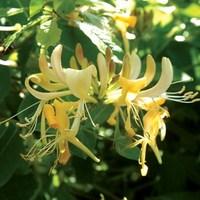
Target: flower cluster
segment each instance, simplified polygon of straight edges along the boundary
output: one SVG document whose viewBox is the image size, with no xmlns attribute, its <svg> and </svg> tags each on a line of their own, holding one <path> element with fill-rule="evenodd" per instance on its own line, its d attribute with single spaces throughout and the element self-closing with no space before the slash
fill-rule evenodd
<svg viewBox="0 0 200 200">
<path fill-rule="evenodd" d="M 71 143 L 83 151 L 87 155 L 97 162 L 99 162 L 99 160 L 77 137 L 81 121 L 85 118 L 85 110 L 87 110 L 86 103 L 97 101 L 91 96 L 91 88 L 93 80 L 97 76 L 97 72 L 95 66 L 88 63 L 86 59 L 82 58 L 82 50 L 80 45 L 77 45 L 77 59 L 80 65 L 85 68 L 78 70 L 79 69 L 70 68 L 64 69 L 61 65 L 62 46 L 58 45 L 52 52 L 50 64 L 48 63 L 44 54 L 41 54 L 39 60 L 40 73 L 30 75 L 25 81 L 25 85 L 29 93 L 40 100 L 39 104 L 34 115 L 24 123 L 18 123 L 19 126 L 24 127 L 28 127 L 29 129 L 25 137 L 31 136 L 34 131 L 39 118 L 41 119 L 40 126 L 41 137 L 24 157 L 25 159 L 32 160 L 36 158 L 42 157 L 55 151 L 57 152 L 57 161 L 62 164 L 66 164 L 71 155 L 69 150 L 68 143 Z M 69 101 L 65 98 L 71 96 L 73 96 L 77 99 L 74 101 Z M 48 129 L 51 128 L 55 129 L 55 134 L 48 134 Z M 43 89 L 44 91 L 39 91 L 34 85 Z M 35 84 L 31 85 L 31 82 Z M 42 143 L 42 145 L 38 144 Z"/>
<path fill-rule="evenodd" d="M 135 52 L 128 53 L 124 56 L 120 72 L 115 72 L 116 65 L 112 58 L 112 53 L 110 49 L 106 49 L 105 56 L 101 52 L 97 56 L 97 67 L 89 61 L 84 55 L 81 45 L 77 44 L 75 51 L 75 56 L 70 58 L 70 68 L 63 68 L 61 63 L 62 49 L 61 45 L 56 46 L 51 55 L 49 63 L 44 53 L 40 53 L 39 62 L 40 73 L 29 75 L 25 81 L 25 85 L 28 92 L 39 100 L 38 106 L 33 116 L 24 123 L 17 123 L 22 127 L 28 127 L 28 131 L 23 137 L 31 136 L 39 123 L 41 136 L 24 157 L 25 159 L 32 160 L 56 152 L 57 156 L 55 163 L 66 164 L 71 156 L 69 147 L 69 143 L 73 144 L 96 162 L 100 161 L 89 148 L 80 141 L 77 136 L 82 122 L 87 114 L 92 121 L 86 104 L 96 105 L 100 100 L 107 104 L 112 104 L 115 108 L 106 122 L 112 126 L 117 124 L 119 119 L 123 121 L 126 136 L 132 141 L 126 148 L 133 148 L 137 146 L 141 146 L 140 155 L 138 160 L 141 167 L 141 173 L 144 177 L 148 171 L 148 167 L 146 163 L 146 154 L 148 145 L 151 148 L 160 164 L 162 163 L 162 154 L 157 145 L 157 135 L 163 141 L 166 134 L 166 127 L 164 119 L 170 115 L 165 105 L 166 100 L 171 100 L 186 103 L 192 103 L 200 100 L 196 97 L 199 93 L 188 92 L 184 93 L 185 87 L 176 92 L 169 92 L 168 90 L 173 81 L 173 70 L 172 65 L 169 59 L 165 57 L 162 58 L 160 79 L 154 84 L 151 83 L 155 79 L 156 69 L 156 65 L 152 56 L 148 55 L 146 59 L 146 69 L 143 77 L 141 74 L 141 60 Z M 54 130 L 54 133 L 48 131 L 50 128 Z"/>
</svg>

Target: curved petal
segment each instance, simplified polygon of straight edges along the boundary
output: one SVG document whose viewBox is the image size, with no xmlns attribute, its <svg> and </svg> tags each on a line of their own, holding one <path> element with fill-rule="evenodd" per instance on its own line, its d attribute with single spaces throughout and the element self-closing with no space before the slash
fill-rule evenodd
<svg viewBox="0 0 200 200">
<path fill-rule="evenodd" d="M 35 74 L 30 76 L 30 80 L 34 83 L 38 85 L 44 89 L 48 91 L 54 91 L 64 89 L 66 88 L 66 85 L 59 83 L 52 83 L 47 79 L 46 78 L 42 73 L 37 73 L 39 74 Z"/>
<path fill-rule="evenodd" d="M 156 65 L 154 60 L 152 56 L 150 55 L 147 56 L 146 65 L 146 70 L 144 75 L 146 78 L 146 86 L 153 80 L 156 70 Z"/>
<path fill-rule="evenodd" d="M 45 100 L 48 101 L 48 100 L 63 96 L 65 96 L 71 94 L 71 92 L 69 91 L 52 92 L 41 92 L 36 90 L 31 87 L 29 81 L 30 83 L 31 77 L 30 75 L 25 81 L 25 85 L 28 91 L 35 97 L 41 100 Z"/>
<path fill-rule="evenodd" d="M 56 77 L 52 69 L 49 68 L 48 63 L 44 54 L 40 54 L 39 61 L 39 66 L 40 70 L 44 75 L 47 79 L 55 82 L 59 82 L 58 78 Z"/>
<path fill-rule="evenodd" d="M 67 68 L 65 71 L 65 82 L 73 95 L 81 99 L 85 99 L 89 96 L 88 95 L 92 80 L 92 76 L 96 76 L 97 74 L 96 68 L 94 65 L 90 65 L 90 66 L 84 69 L 80 70 L 73 69 Z"/>
<path fill-rule="evenodd" d="M 140 73 L 141 69 L 141 61 L 138 55 L 134 53 L 136 52 L 132 51 L 130 60 L 131 64 L 131 68 L 130 77 L 132 79 L 137 79 Z"/>
<path fill-rule="evenodd" d="M 139 97 L 155 97 L 159 96 L 165 92 L 166 92 L 170 85 L 171 85 L 173 78 L 173 69 L 170 60 L 168 58 L 164 57 L 162 60 L 162 72 L 159 80 L 156 85 L 149 89 L 142 91 L 141 92 L 138 96 Z"/>
<path fill-rule="evenodd" d="M 119 83 L 122 88 L 129 92 L 136 93 L 140 91 L 141 89 L 145 87 L 146 83 L 146 79 L 145 77 L 134 80 L 130 80 L 123 77 L 120 77 L 119 79 Z"/>
<path fill-rule="evenodd" d="M 74 137 L 75 136 L 70 137 L 69 133 L 66 139 L 71 143 L 81 150 L 87 155 L 91 158 L 96 162 L 100 162 L 100 158 L 99 160 L 91 151 L 88 147 L 87 147 L 81 142 L 80 141 L 78 138 Z"/>
<path fill-rule="evenodd" d="M 53 51 L 51 55 L 51 64 L 54 72 L 59 80 L 59 82 L 65 83 L 65 78 L 64 73 L 61 62 L 62 48 L 62 44 L 61 46 L 60 44 L 56 46 Z"/>
<path fill-rule="evenodd" d="M 165 138 L 166 134 L 166 126 L 163 119 L 162 121 L 161 119 L 160 124 L 160 137 L 162 142 Z"/>
</svg>

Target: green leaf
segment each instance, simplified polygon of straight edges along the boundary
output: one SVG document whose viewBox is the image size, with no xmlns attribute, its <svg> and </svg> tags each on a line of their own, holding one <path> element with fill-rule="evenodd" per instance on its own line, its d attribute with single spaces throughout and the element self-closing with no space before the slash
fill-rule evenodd
<svg viewBox="0 0 200 200">
<path fill-rule="evenodd" d="M 29 9 L 29 13 L 30 17 L 34 16 L 36 14 L 41 11 L 42 8 L 45 1 L 46 0 L 31 0 L 30 3 Z"/>
<path fill-rule="evenodd" d="M 91 40 L 94 45 L 96 45 L 99 50 L 100 51 L 104 53 L 106 49 L 108 46 L 115 51 L 120 52 L 123 50 L 112 41 L 112 37 L 111 32 L 105 29 L 101 28 L 98 27 L 92 24 L 85 22 L 79 22 L 77 21 L 76 23 L 77 25 L 84 34 Z"/>
<path fill-rule="evenodd" d="M 113 106 L 109 105 L 104 105 L 106 104 L 97 103 L 99 104 L 95 105 L 93 109 L 91 109 L 90 113 L 93 121 L 95 121 L 93 122 L 97 124 L 101 124 L 105 123 L 110 116 L 113 110 Z"/>
<path fill-rule="evenodd" d="M 17 127 L 12 123 L 7 123 L 3 125 L 0 125 L 0 130 L 4 129 L 4 133 L 5 134 L 1 135 L 0 142 L 0 164 L 1 162 L 0 169 L 1 173 L 0 174 L 0 187 L 4 185 L 12 176 L 22 160 L 21 161 L 20 154 L 22 151 L 22 142 L 18 135 L 17 134 Z"/>
<path fill-rule="evenodd" d="M 130 148 L 129 145 L 130 145 L 132 141 L 127 136 L 123 135 L 119 129 L 119 123 L 117 123 L 115 129 L 115 133 L 114 137 L 115 147 L 116 151 L 123 157 L 124 157 L 128 159 L 134 160 L 138 160 L 138 159 L 140 152 L 139 148 L 138 147 Z"/>
<path fill-rule="evenodd" d="M 1 74 L 0 83 L 0 101 L 2 101 L 8 94 L 10 90 L 11 86 L 10 70 L 8 67 L 4 67 L 0 66 L 0 76 Z"/>
<path fill-rule="evenodd" d="M 63 17 L 64 17 L 69 13 L 75 9 L 75 0 L 53 0 L 53 6 L 56 12 Z"/>
<path fill-rule="evenodd" d="M 56 45 L 60 40 L 61 34 L 62 31 L 58 28 L 57 20 L 55 19 L 51 20 L 50 20 L 42 24 L 41 25 L 37 32 L 36 40 L 39 45 L 42 45 L 46 48 Z"/>
</svg>

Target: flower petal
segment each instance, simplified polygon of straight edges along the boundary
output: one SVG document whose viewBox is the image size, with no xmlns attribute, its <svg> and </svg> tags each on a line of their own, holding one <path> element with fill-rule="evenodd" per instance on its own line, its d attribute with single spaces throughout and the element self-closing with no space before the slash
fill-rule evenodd
<svg viewBox="0 0 200 200">
<path fill-rule="evenodd" d="M 45 100 L 47 101 L 51 99 L 57 98 L 63 96 L 65 96 L 71 94 L 71 93 L 68 89 L 67 91 L 53 92 L 41 92 L 34 89 L 30 86 L 30 84 L 31 76 L 29 76 L 25 81 L 25 85 L 27 90 L 35 97 L 41 100 Z"/>
<path fill-rule="evenodd" d="M 31 77 L 31 81 L 36 84 L 43 88 L 44 89 L 49 91 L 53 91 L 60 90 L 66 88 L 66 85 L 65 85 L 61 83 L 53 83 L 51 82 L 47 79 L 46 78 L 42 73 L 37 73 L 39 74 L 34 74 L 29 77 Z"/>
<path fill-rule="evenodd" d="M 138 78 L 139 75 L 141 70 L 141 61 L 138 55 L 134 53 L 136 52 L 132 51 L 130 59 L 131 65 L 131 69 L 130 76 L 129 78 L 134 80 L 134 79 Z"/>
<path fill-rule="evenodd" d="M 60 44 L 56 46 L 53 51 L 51 55 L 51 64 L 54 72 L 59 80 L 59 82 L 65 83 L 65 78 L 64 73 L 61 62 L 62 48 L 62 44 L 61 46 Z"/>
<path fill-rule="evenodd" d="M 156 85 L 149 89 L 142 91 L 141 92 L 138 96 L 139 97 L 155 97 L 159 96 L 165 92 L 166 92 L 170 85 L 171 85 L 173 78 L 173 69 L 170 60 L 168 58 L 164 57 L 162 60 L 162 72 L 159 80 Z"/>
<path fill-rule="evenodd" d="M 92 82 L 92 76 L 96 76 L 97 74 L 96 68 L 94 65 L 90 65 L 90 66 L 84 69 L 80 70 L 73 69 L 67 68 L 65 72 L 65 81 L 73 95 L 81 99 L 87 99 L 88 97 L 89 90 Z"/>
<path fill-rule="evenodd" d="M 39 66 L 40 70 L 42 73 L 46 78 L 47 79 L 55 82 L 59 82 L 59 80 L 55 75 L 55 74 L 52 69 L 49 68 L 48 63 L 44 54 L 41 54 L 39 58 Z"/>
<path fill-rule="evenodd" d="M 100 159 L 97 158 L 91 151 L 91 150 L 82 143 L 81 143 L 79 139 L 73 136 L 74 137 L 70 137 L 68 133 L 68 135 L 67 140 L 71 143 L 75 145 L 75 146 L 81 150 L 87 155 L 91 158 L 96 162 L 100 162 Z"/>
<path fill-rule="evenodd" d="M 156 65 L 154 60 L 152 56 L 150 55 L 147 56 L 146 65 L 146 71 L 144 75 L 146 78 L 146 85 L 147 85 L 153 80 L 156 70 Z"/>
</svg>

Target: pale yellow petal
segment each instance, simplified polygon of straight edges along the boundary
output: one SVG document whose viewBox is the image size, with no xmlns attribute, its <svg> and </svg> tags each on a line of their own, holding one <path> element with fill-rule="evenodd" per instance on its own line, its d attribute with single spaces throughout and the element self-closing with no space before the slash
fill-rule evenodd
<svg viewBox="0 0 200 200">
<path fill-rule="evenodd" d="M 152 56 L 150 55 L 147 56 L 146 65 L 146 70 L 144 75 L 146 78 L 146 85 L 147 85 L 153 80 L 156 70 L 156 65 L 154 60 Z"/>
<path fill-rule="evenodd" d="M 102 53 L 99 53 L 97 57 L 97 64 L 99 72 L 100 84 L 100 91 L 99 95 L 100 97 L 103 96 L 106 90 L 109 79 L 109 69 L 106 62 L 105 58 Z"/>
<path fill-rule="evenodd" d="M 145 164 L 144 164 L 141 169 L 141 174 L 142 176 L 146 176 L 148 172 L 148 166 Z"/>
<path fill-rule="evenodd" d="M 34 89 L 30 86 L 30 81 L 31 77 L 29 77 L 25 80 L 25 84 L 26 88 L 29 92 L 31 94 L 38 99 L 43 100 L 49 101 L 48 100 L 64 96 L 71 94 L 71 92 L 69 91 L 52 92 L 41 92 Z"/>
<path fill-rule="evenodd" d="M 39 66 L 40 70 L 45 77 L 49 80 L 56 82 L 59 82 L 59 80 L 56 76 L 52 69 L 48 66 L 48 61 L 47 63 L 46 56 L 44 54 L 40 54 L 39 61 Z"/>
<path fill-rule="evenodd" d="M 74 137 L 70 137 L 70 136 L 66 139 L 71 143 L 75 145 L 75 146 L 81 150 L 87 155 L 91 158 L 96 162 L 100 162 L 100 159 L 97 158 L 91 151 L 91 150 L 82 143 L 81 143 L 79 139 L 73 136 Z"/>
<path fill-rule="evenodd" d="M 145 165 L 146 161 L 146 156 L 147 144 L 148 144 L 146 140 L 145 139 L 142 143 L 141 152 L 139 163 L 140 163 L 142 167 L 141 170 L 141 174 L 142 176 L 146 176 L 148 171 L 148 168 L 146 164 Z"/>
<path fill-rule="evenodd" d="M 167 91 L 167 90 L 170 86 L 173 80 L 173 69 L 171 63 L 169 59 L 164 57 L 162 60 L 162 72 L 159 80 L 156 85 L 151 88 L 140 92 L 141 93 L 137 96 L 140 97 L 156 97 L 161 95 Z"/>
<path fill-rule="evenodd" d="M 92 80 L 92 76 L 96 76 L 97 74 L 96 69 L 94 65 L 90 65 L 90 66 L 84 69 L 80 70 L 73 69 L 67 68 L 65 72 L 65 81 L 68 86 L 68 87 L 73 95 L 81 99 L 87 99 L 88 97 L 89 90 L 91 86 Z"/>
<path fill-rule="evenodd" d="M 128 92 L 136 93 L 140 91 L 146 84 L 146 78 L 144 77 L 139 79 L 133 80 L 132 80 L 122 77 L 119 78 L 119 83 L 122 88 Z"/>
<path fill-rule="evenodd" d="M 65 83 L 65 78 L 61 62 L 62 48 L 62 44 L 61 46 L 60 44 L 56 46 L 53 51 L 51 55 L 51 64 L 54 72 L 59 80 L 59 82 L 64 83 Z"/>
<path fill-rule="evenodd" d="M 139 75 L 141 70 L 141 61 L 138 55 L 134 53 L 136 52 L 132 51 L 130 58 L 131 65 L 131 69 L 130 76 L 129 78 L 134 80 L 134 79 L 138 78 Z"/>
<path fill-rule="evenodd" d="M 161 159 L 162 154 L 160 150 L 159 150 L 157 146 L 156 141 L 152 141 L 150 142 L 149 143 L 149 144 L 155 155 L 159 164 L 162 164 L 162 157 Z"/>
<path fill-rule="evenodd" d="M 36 74 L 30 75 L 30 80 L 34 83 L 38 85 L 44 89 L 48 91 L 55 91 L 63 89 L 67 87 L 67 86 L 61 83 L 53 83 L 51 82 L 47 79 L 46 78 L 44 75 L 45 74 L 40 73 Z"/>
<path fill-rule="evenodd" d="M 165 138 L 166 134 L 166 126 L 163 120 L 161 120 L 160 125 L 160 136 L 162 142 Z"/>
</svg>

